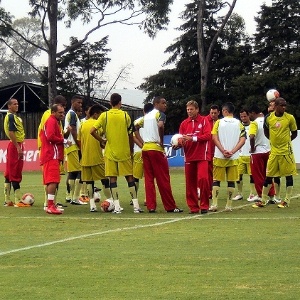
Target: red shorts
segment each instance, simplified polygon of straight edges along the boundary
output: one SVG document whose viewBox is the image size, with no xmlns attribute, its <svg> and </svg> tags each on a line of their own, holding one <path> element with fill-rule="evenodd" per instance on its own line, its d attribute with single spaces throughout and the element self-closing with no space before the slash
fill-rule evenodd
<svg viewBox="0 0 300 300">
<path fill-rule="evenodd" d="M 23 158 L 19 158 L 18 152 L 16 147 L 15 146 L 12 142 L 9 142 L 7 150 L 7 158 L 6 167 L 5 171 L 4 176 L 9 182 L 19 182 L 19 184 L 22 180 L 22 173 L 24 161 Z M 24 149 L 23 147 L 23 143 L 18 143 L 22 150 Z"/>
<path fill-rule="evenodd" d="M 46 185 L 51 183 L 55 183 L 59 184 L 60 182 L 60 164 L 59 160 L 50 160 L 43 165 L 43 184 Z"/>
</svg>

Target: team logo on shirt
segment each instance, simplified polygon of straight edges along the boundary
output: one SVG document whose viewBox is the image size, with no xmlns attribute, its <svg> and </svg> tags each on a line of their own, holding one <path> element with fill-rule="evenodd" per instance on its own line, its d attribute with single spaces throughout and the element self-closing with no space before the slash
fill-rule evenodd
<svg viewBox="0 0 300 300">
<path fill-rule="evenodd" d="M 276 128 L 280 128 L 281 127 L 281 123 L 280 122 L 276 122 L 275 126 Z"/>
</svg>

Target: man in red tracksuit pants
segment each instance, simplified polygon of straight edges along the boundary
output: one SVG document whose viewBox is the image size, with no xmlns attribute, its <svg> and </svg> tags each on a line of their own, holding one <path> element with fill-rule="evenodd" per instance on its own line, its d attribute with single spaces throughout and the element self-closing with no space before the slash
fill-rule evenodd
<svg viewBox="0 0 300 300">
<path fill-rule="evenodd" d="M 208 212 L 209 204 L 210 186 L 208 170 L 208 165 L 211 158 L 211 149 L 210 145 L 211 135 L 211 127 L 206 117 L 201 116 L 199 113 L 199 107 L 197 101 L 192 100 L 187 103 L 186 108 L 188 116 L 181 124 L 178 132 L 183 135 L 183 146 L 185 158 L 186 195 L 186 200 L 191 214 L 198 213 L 204 214 Z M 200 190 L 200 206 L 198 199 L 197 190 L 198 186 Z"/>
</svg>

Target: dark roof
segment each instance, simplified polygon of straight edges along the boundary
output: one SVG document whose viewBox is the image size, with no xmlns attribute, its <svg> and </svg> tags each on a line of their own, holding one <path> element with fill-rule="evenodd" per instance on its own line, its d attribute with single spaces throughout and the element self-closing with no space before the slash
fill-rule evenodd
<svg viewBox="0 0 300 300">
<path fill-rule="evenodd" d="M 18 82 L 4 87 L 0 87 L 0 110 L 7 109 L 7 101 L 12 98 L 16 98 L 19 102 L 19 112 L 30 112 L 45 111 L 48 106 L 48 100 L 43 99 L 41 98 L 42 90 L 43 86 L 39 84 L 35 83 L 25 82 Z M 110 104 L 108 100 L 101 99 L 95 98 L 90 99 L 95 103 L 98 103 L 109 109 L 110 108 Z M 124 104 L 122 104 L 122 109 L 127 110 L 141 110 L 141 108 Z"/>
</svg>

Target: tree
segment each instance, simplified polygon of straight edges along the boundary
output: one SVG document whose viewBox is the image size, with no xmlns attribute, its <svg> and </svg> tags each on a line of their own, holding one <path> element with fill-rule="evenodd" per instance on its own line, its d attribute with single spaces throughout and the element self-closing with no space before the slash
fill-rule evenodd
<svg viewBox="0 0 300 300">
<path fill-rule="evenodd" d="M 254 35 L 254 47 L 252 55 L 254 64 L 251 72 L 240 77 L 236 77 L 231 88 L 231 94 L 235 96 L 236 101 L 238 101 L 237 97 L 246 100 L 246 104 L 253 102 L 259 103 L 262 109 L 266 109 L 266 104 L 265 93 L 271 88 L 277 88 L 285 99 L 286 98 L 289 104 L 288 110 L 297 117 L 299 123 L 300 111 L 299 107 L 300 81 L 300 16 L 300 2 L 297 0 L 273 0 L 271 7 L 263 4 L 260 11 L 255 19 L 257 23 L 256 33 Z"/>
<path fill-rule="evenodd" d="M 49 103 L 56 94 L 56 86 L 57 58 L 79 47 L 86 42 L 91 34 L 102 27 L 118 23 L 129 25 L 137 24 L 148 34 L 153 37 L 157 31 L 163 29 L 169 21 L 168 17 L 169 7 L 174 0 L 163 0 L 159 1 L 155 0 L 94 0 L 67 0 L 63 1 L 53 0 L 30 0 L 29 2 L 32 8 L 31 16 L 39 17 L 41 21 L 41 29 L 46 46 L 42 47 L 31 41 L 24 38 L 27 42 L 47 53 L 48 57 L 48 89 Z M 57 38 L 58 22 L 64 22 L 67 26 L 71 27 L 72 23 L 80 18 L 84 24 L 91 24 L 92 19 L 97 19 L 96 25 L 92 26 L 76 43 L 66 46 L 61 51 L 57 52 Z M 3 19 L 1 20 L 8 28 L 11 24 Z M 49 34 L 46 29 L 46 24 L 49 24 Z M 19 33 L 12 28 L 13 32 Z"/>
<path fill-rule="evenodd" d="M 217 0 L 212 2 L 204 0 L 198 1 L 197 28 L 197 44 L 200 67 L 201 79 L 200 77 L 201 95 L 202 110 L 206 105 L 206 98 L 205 94 L 207 86 L 209 69 L 209 65 L 211 60 L 212 52 L 217 42 L 217 40 L 220 36 L 229 18 L 232 13 L 235 6 L 237 0 L 232 0 L 232 3 L 220 1 Z M 219 26 L 212 36 L 213 36 L 209 43 L 208 47 L 206 48 L 205 31 L 206 31 L 205 24 L 205 18 L 213 18 L 219 12 L 227 6 L 229 6 L 229 10 L 223 18 L 218 17 L 219 22 Z M 211 13 L 207 15 L 208 11 Z M 209 7 L 212 6 L 212 9 Z"/>
<path fill-rule="evenodd" d="M 24 81 L 39 81 L 39 76 L 38 71 L 32 68 L 34 59 L 39 56 L 40 50 L 25 41 L 18 35 L 12 32 L 11 34 L 6 37 L 1 37 L 0 39 L 2 47 L 0 64 L 1 84 L 3 86 L 17 82 Z M 27 39 L 29 39 L 42 46 L 42 37 L 40 31 L 40 26 L 39 21 L 33 18 L 21 18 L 23 19 L 18 19 L 13 22 L 12 26 Z"/>
<path fill-rule="evenodd" d="M 92 96 L 94 96 L 96 91 L 100 89 L 105 80 L 103 77 L 104 70 L 107 63 L 110 59 L 106 57 L 109 51 L 106 47 L 108 40 L 108 35 L 99 41 L 92 44 L 90 43 L 84 43 L 78 48 L 69 52 L 58 59 L 57 64 L 57 83 L 59 88 L 65 93 L 75 93 L 85 95 L 88 102 Z M 71 45 L 78 42 L 76 38 L 72 38 Z"/>
</svg>

